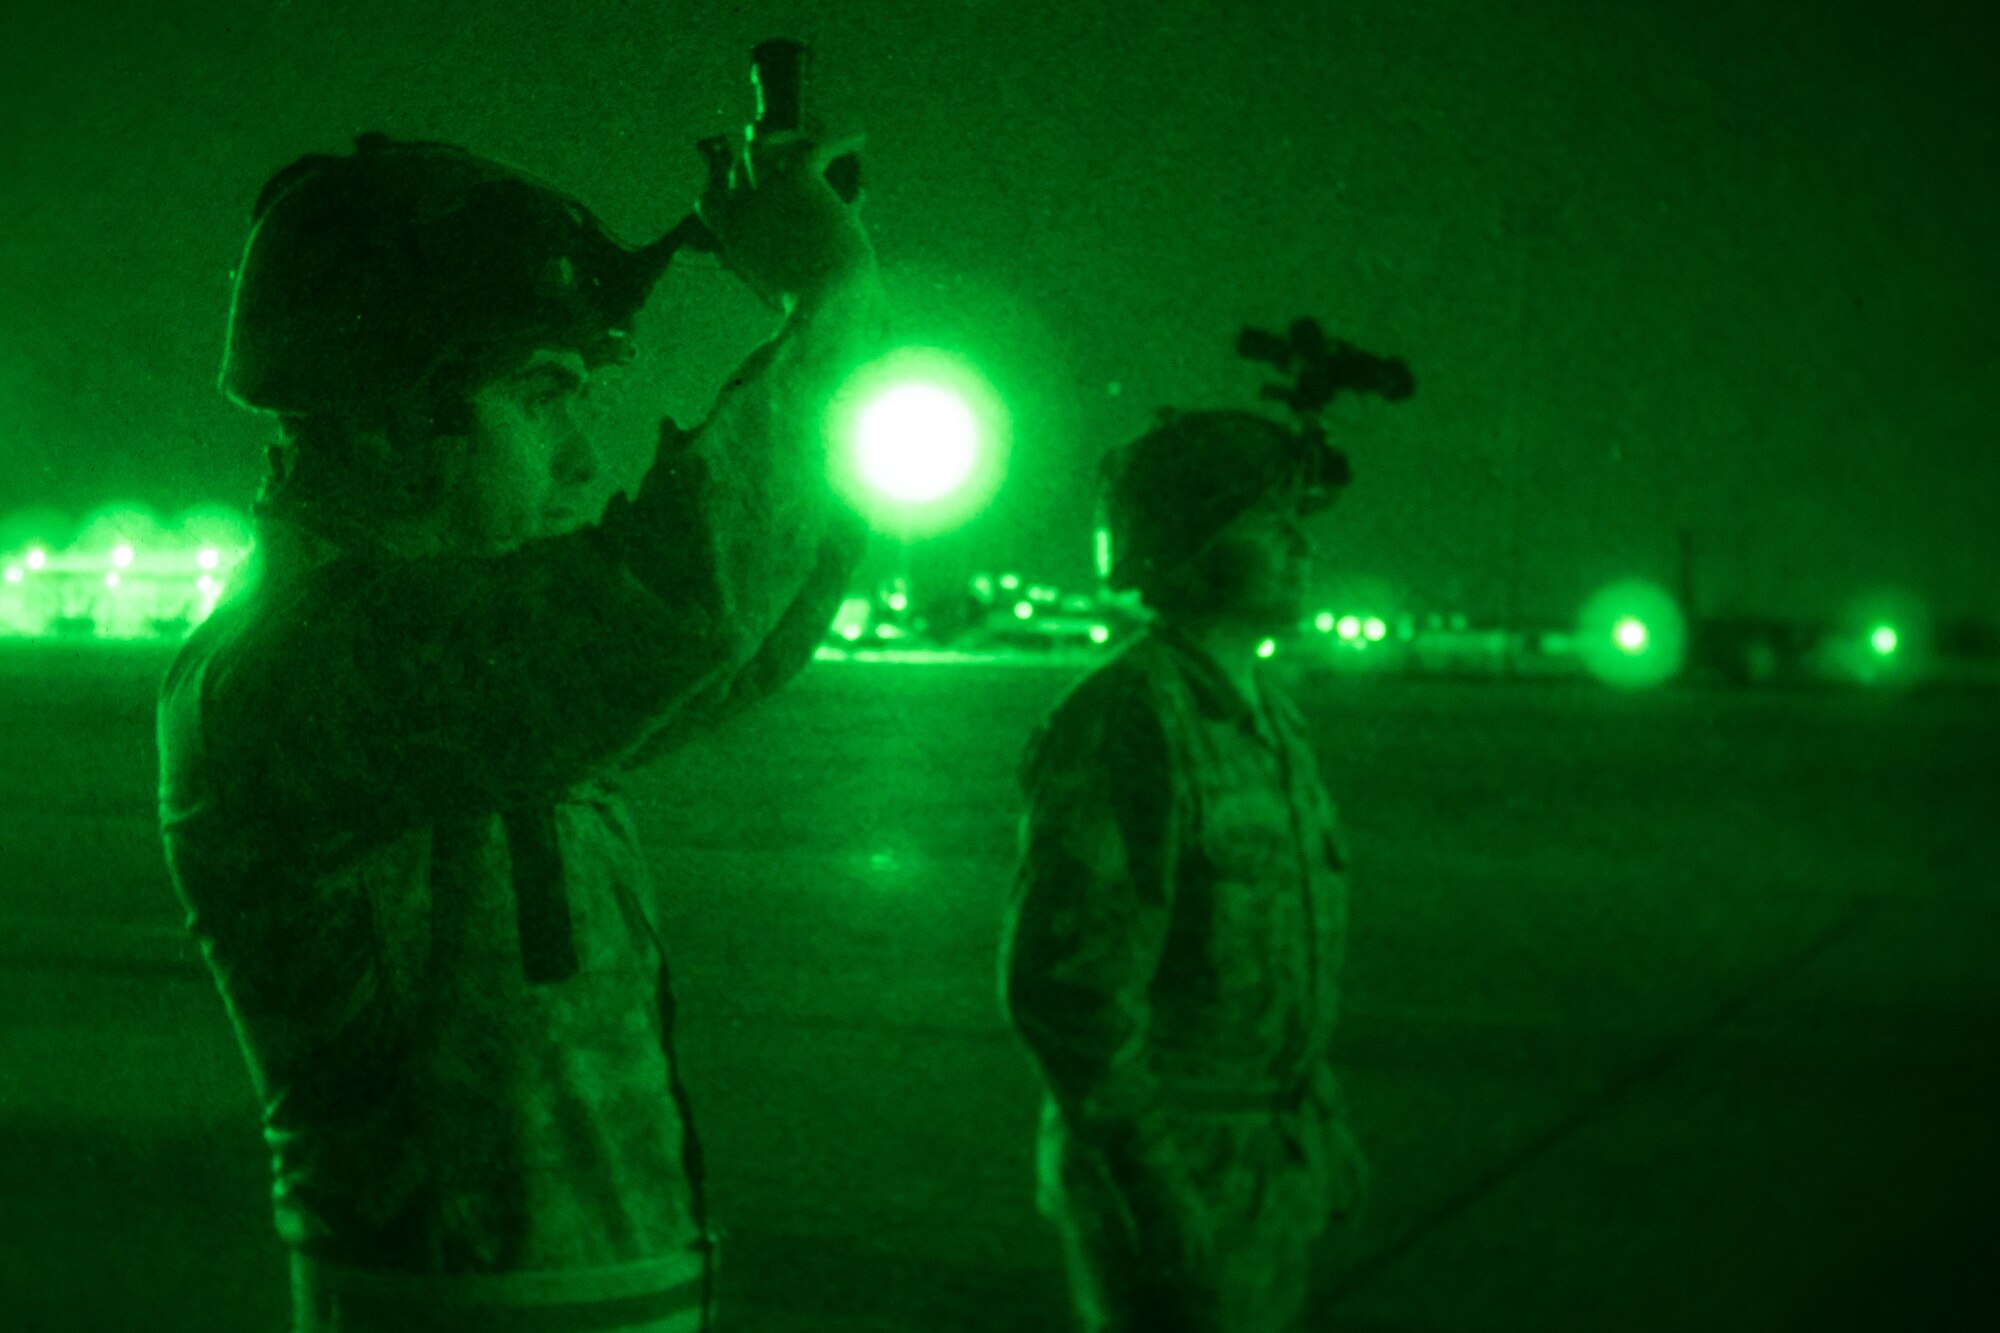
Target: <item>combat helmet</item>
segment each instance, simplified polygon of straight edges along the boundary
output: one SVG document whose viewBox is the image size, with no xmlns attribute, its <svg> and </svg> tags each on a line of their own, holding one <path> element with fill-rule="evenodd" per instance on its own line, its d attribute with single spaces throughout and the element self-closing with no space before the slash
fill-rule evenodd
<svg viewBox="0 0 2000 1333">
<path fill-rule="evenodd" d="M 1256 412 L 1238 410 L 1162 411 L 1152 429 L 1109 452 L 1099 463 L 1099 526 L 1109 537 L 1109 561 L 1100 571 L 1113 591 L 1150 590 L 1164 576 L 1197 561 L 1207 546 L 1232 520 L 1277 492 L 1288 492 L 1303 514 L 1327 509 L 1351 478 L 1346 457 L 1315 430 L 1295 430 Z"/>
<path fill-rule="evenodd" d="M 613 237 L 583 204 L 545 181 L 451 144 L 360 135 L 350 155 L 310 154 L 282 169 L 263 186 L 253 210 L 252 227 L 235 279 L 219 386 L 239 406 L 269 414 L 357 413 L 420 386 L 446 362 L 501 363 L 543 344 L 577 348 L 593 366 L 625 358 L 634 320 L 672 251 L 628 246 Z"/>
</svg>

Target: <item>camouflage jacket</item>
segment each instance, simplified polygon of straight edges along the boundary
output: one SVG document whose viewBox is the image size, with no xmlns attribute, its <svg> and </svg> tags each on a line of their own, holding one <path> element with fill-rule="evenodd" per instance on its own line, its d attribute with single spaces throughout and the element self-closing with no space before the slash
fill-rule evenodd
<svg viewBox="0 0 2000 1333">
<path fill-rule="evenodd" d="M 537 1292 L 588 1296 L 649 1297 L 645 1277 L 680 1272 L 707 1241 L 671 1044 L 671 1004 L 638 841 L 618 784 L 633 764 L 775 691 L 808 662 L 866 545 L 866 527 L 837 504 L 827 481 L 824 411 L 840 381 L 879 344 L 881 311 L 873 294 L 800 314 L 744 364 L 685 448 L 661 453 L 634 500 L 616 496 L 599 524 L 494 557 L 391 558 L 280 523 L 259 532 L 263 577 L 195 632 L 165 677 L 159 707 L 162 830 L 171 871 L 188 920 L 235 1024 L 262 1107 L 280 1236 L 303 1255 L 364 1273 L 533 1275 Z"/>
<path fill-rule="evenodd" d="M 1071 691 L 1033 736 L 1019 772 L 1026 799 L 1019 874 L 1002 957 L 1003 1003 L 1038 1063 L 1064 1119 L 1079 1134 L 1142 1135 L 1162 1111 L 1280 1107 L 1310 1092 L 1333 1097 L 1327 1064 L 1345 936 L 1347 851 L 1334 805 L 1321 785 L 1297 709 L 1264 677 L 1270 729 L 1202 647 L 1169 625 L 1157 625 Z"/>
</svg>

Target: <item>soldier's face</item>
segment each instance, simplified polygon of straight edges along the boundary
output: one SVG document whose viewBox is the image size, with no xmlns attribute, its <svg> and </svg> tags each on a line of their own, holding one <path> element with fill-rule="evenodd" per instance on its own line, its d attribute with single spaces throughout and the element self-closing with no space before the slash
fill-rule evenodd
<svg viewBox="0 0 2000 1333">
<path fill-rule="evenodd" d="M 602 469 L 598 451 L 576 417 L 590 374 L 581 356 L 573 350 L 547 348 L 536 351 L 517 371 L 481 384 L 471 395 L 473 422 L 451 508 L 451 526 L 460 545 L 488 552 L 506 551 L 528 541 L 581 527 L 592 521 L 599 504 L 592 486 Z"/>
<path fill-rule="evenodd" d="M 1262 633 L 1280 633 L 1295 627 L 1305 614 L 1311 565 L 1316 546 L 1306 532 L 1295 501 L 1283 496 L 1241 514 L 1217 535 L 1203 562 L 1217 596 L 1217 611 Z"/>
</svg>

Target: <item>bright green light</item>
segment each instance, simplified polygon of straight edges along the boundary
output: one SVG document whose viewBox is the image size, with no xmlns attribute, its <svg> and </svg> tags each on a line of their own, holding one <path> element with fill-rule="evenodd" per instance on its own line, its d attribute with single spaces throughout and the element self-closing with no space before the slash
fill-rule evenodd
<svg viewBox="0 0 2000 1333">
<path fill-rule="evenodd" d="M 1340 618 L 1337 623 L 1338 632 L 1341 638 L 1352 641 L 1360 636 L 1362 627 L 1359 617 L 1348 615 Z"/>
<path fill-rule="evenodd" d="M 26 564 L 29 569 L 38 571 L 44 568 L 48 559 L 46 549 L 36 546 L 28 551 L 26 557 Z"/>
<path fill-rule="evenodd" d="M 862 634 L 862 627 L 856 624 L 848 624 L 841 627 L 840 632 L 841 636 L 850 642 L 858 641 Z"/>
<path fill-rule="evenodd" d="M 827 422 L 835 442 L 833 480 L 846 499 L 880 528 L 908 537 L 930 535 L 959 525 L 987 504 L 1001 481 L 1009 442 L 1009 420 L 990 384 L 962 358 L 938 349 L 906 346 L 859 369 L 835 396 Z"/>
<path fill-rule="evenodd" d="M 106 573 L 104 577 L 105 587 L 115 589 L 120 586 L 121 580 L 119 573 L 114 570 Z"/>
<path fill-rule="evenodd" d="M 1017 618 L 1023 620 L 1030 619 L 1034 613 L 1034 607 L 1031 601 L 1023 600 L 1016 604 L 1014 611 Z"/>
<path fill-rule="evenodd" d="M 1258 657 L 1267 659 L 1273 656 L 1276 650 L 1276 642 L 1271 639 L 1265 639 L 1258 645 L 1257 652 Z"/>
<path fill-rule="evenodd" d="M 1019 576 L 1013 573 L 1004 573 L 999 580 L 1000 586 L 1003 590 L 1012 591 L 1019 589 L 1021 582 Z"/>
<path fill-rule="evenodd" d="M 1384 621 L 1375 617 L 1370 617 L 1363 624 L 1363 633 L 1367 640 L 1374 642 L 1380 642 L 1386 635 L 1386 626 Z"/>
<path fill-rule="evenodd" d="M 890 594 L 887 599 L 887 604 L 891 610 L 899 612 L 903 611 L 907 608 L 908 600 L 907 595 L 899 591 Z"/>
<path fill-rule="evenodd" d="M 201 549 L 196 560 L 200 569 L 213 572 L 220 564 L 220 552 L 212 547 Z"/>
<path fill-rule="evenodd" d="M 923 505 L 949 495 L 969 477 L 977 453 L 978 427 L 971 410 L 951 392 L 932 384 L 908 384 L 887 390 L 865 407 L 858 424 L 859 465 L 869 483 L 896 501 Z"/>
<path fill-rule="evenodd" d="M 8 565 L 5 571 L 5 582 L 12 584 L 21 583 L 25 577 L 22 569 L 18 566 Z"/>
<path fill-rule="evenodd" d="M 121 569 L 131 566 L 134 558 L 134 549 L 128 544 L 120 544 L 112 551 L 112 562 Z"/>
<path fill-rule="evenodd" d="M 1624 580 L 1599 590 L 1581 610 L 1576 643 L 1585 665 L 1602 681 L 1623 688 L 1642 688 L 1661 685 L 1678 674 L 1683 664 L 1686 637 L 1682 612 L 1675 599 L 1662 588 L 1641 580 Z"/>
<path fill-rule="evenodd" d="M 214 577 L 204 574 L 197 579 L 197 588 L 201 593 L 212 595 L 216 593 L 218 586 Z"/>
<path fill-rule="evenodd" d="M 1109 631 L 1107 627 L 1102 625 L 1092 625 L 1089 630 L 1089 636 L 1094 643 L 1103 644 L 1107 642 L 1109 637 Z"/>
<path fill-rule="evenodd" d="M 1335 617 L 1331 611 L 1322 611 L 1315 617 L 1314 626 L 1322 633 L 1331 633 L 1335 626 Z"/>
<path fill-rule="evenodd" d="M 1898 648 L 1899 638 L 1895 629 L 1887 625 L 1880 625 L 1873 630 L 1870 636 L 1871 646 L 1877 654 L 1886 657 L 1894 654 Z"/>
</svg>

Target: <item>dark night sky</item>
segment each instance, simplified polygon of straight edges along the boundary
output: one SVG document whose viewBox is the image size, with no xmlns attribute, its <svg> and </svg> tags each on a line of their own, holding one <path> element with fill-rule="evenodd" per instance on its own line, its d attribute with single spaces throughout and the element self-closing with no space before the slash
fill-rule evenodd
<svg viewBox="0 0 2000 1333">
<path fill-rule="evenodd" d="M 692 140 L 741 119 L 748 44 L 778 34 L 815 43 L 816 101 L 868 130 L 869 218 L 906 339 L 958 348 L 980 364 L 1015 411 L 1015 454 L 1006 490 L 961 540 L 992 561 L 1078 578 L 1088 569 L 1089 468 L 1101 449 L 1143 426 L 1155 407 L 1246 404 L 1258 379 L 1229 349 L 1236 329 L 1312 312 L 1365 346 L 1408 356 L 1421 389 L 1401 408 L 1362 401 L 1341 417 L 1359 480 L 1321 532 L 1325 563 L 1342 581 L 1380 581 L 1414 603 L 1562 618 L 1606 578 L 1672 578 L 1676 524 L 1692 529 L 1709 609 L 1836 614 L 1858 595 L 1899 588 L 1945 613 L 2000 616 L 2000 474 L 1991 443 L 2000 110 L 1974 5 L 1791 0 L 1348 0 L 1344 3 L 1142 3 L 1132 0 L 848 0 L 840 5 L 369 0 L 162 4 L 77 0 L 15 15 L 1 60 L 0 511 L 140 501 L 170 518 L 196 503 L 248 503 L 268 426 L 229 407 L 213 387 L 229 280 L 257 185 L 280 164 L 368 129 L 458 141 L 564 182 L 628 237 L 650 239 L 685 212 L 699 181 Z M 726 275 L 689 269 L 664 282 L 642 324 L 647 351 L 607 406 L 623 483 L 643 467 L 648 403 L 690 419 L 770 321 Z"/>
</svg>

